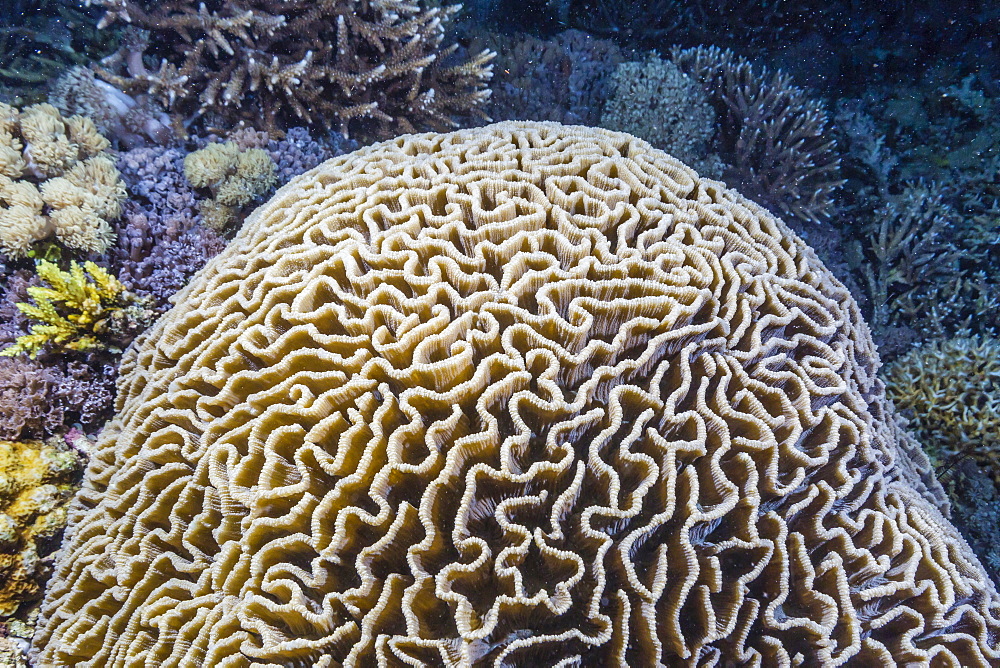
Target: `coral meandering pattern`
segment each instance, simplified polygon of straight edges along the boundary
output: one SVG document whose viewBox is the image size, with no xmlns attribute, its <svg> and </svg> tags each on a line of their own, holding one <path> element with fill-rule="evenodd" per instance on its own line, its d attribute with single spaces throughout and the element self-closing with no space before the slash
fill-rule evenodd
<svg viewBox="0 0 1000 668">
<path fill-rule="evenodd" d="M 877 354 L 853 299 L 800 240 L 768 212 L 630 135 L 555 124 L 506 123 L 454 133 L 406 136 L 333 159 L 291 182 L 251 216 L 228 248 L 210 262 L 124 358 L 117 414 L 96 446 L 46 601 L 32 654 L 43 665 L 108 666 L 395 665 L 843 665 L 990 665 L 1000 660 L 1000 598 L 971 551 L 942 514 L 947 506 L 920 450 L 898 427 L 876 376 Z"/>
</svg>

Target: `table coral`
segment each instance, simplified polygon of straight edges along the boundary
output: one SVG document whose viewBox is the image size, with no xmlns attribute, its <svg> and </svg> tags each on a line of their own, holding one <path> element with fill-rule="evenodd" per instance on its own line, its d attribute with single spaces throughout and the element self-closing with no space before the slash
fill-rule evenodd
<svg viewBox="0 0 1000 668">
<path fill-rule="evenodd" d="M 112 160 L 102 152 L 110 145 L 89 119 L 81 116 L 62 117 L 53 106 L 46 104 L 33 105 L 21 111 L 0 102 L 0 250 L 12 255 L 25 255 L 33 243 L 53 235 L 68 247 L 86 251 L 102 252 L 113 238 L 109 221 L 119 217 L 126 191 Z"/>
<path fill-rule="evenodd" d="M 804 244 L 768 212 L 631 135 L 555 124 L 505 123 L 467 131 L 406 136 L 334 159 L 289 183 L 247 219 L 231 244 L 177 296 L 176 305 L 130 348 L 123 361 L 117 415 L 96 443 L 36 635 L 32 655 L 41 665 L 304 665 L 868 665 L 927 664 L 986 666 L 1000 662 L 1000 597 L 971 551 L 944 516 L 948 506 L 923 454 L 897 425 L 875 373 L 878 356 L 853 299 Z"/>
<path fill-rule="evenodd" d="M 51 553 L 58 547 L 60 534 L 66 523 L 66 506 L 74 490 L 73 482 L 83 468 L 83 457 L 64 443 L 60 437 L 45 443 L 34 441 L 18 442 L 0 441 L 0 617 L 12 614 L 21 603 L 40 597 L 44 579 L 48 572 Z"/>
</svg>

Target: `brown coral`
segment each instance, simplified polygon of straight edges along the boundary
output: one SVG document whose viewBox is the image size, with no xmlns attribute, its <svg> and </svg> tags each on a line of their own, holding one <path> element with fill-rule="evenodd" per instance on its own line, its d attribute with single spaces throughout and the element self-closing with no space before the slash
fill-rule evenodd
<svg viewBox="0 0 1000 668">
<path fill-rule="evenodd" d="M 329 161 L 281 189 L 179 296 L 175 306 L 133 346 L 124 361 L 117 415 L 96 446 L 33 646 L 42 665 L 506 665 L 799 665 L 988 664 L 1000 660 L 1000 598 L 969 549 L 937 508 L 944 503 L 923 455 L 901 433 L 886 408 L 873 343 L 849 294 L 780 220 L 631 135 L 551 124 L 506 123 L 464 132 L 408 136 Z"/>
<path fill-rule="evenodd" d="M 996 481 L 1000 483 L 1000 341 L 994 337 L 977 338 L 959 337 L 922 344 L 886 366 L 884 375 L 888 394 L 898 409 L 912 418 L 909 427 L 941 468 L 950 468 L 961 456 L 972 456 Z"/>
<path fill-rule="evenodd" d="M 426 7 L 423 3 L 392 0 L 258 0 L 225 1 L 175 0 L 144 2 L 136 0 L 92 0 L 109 9 L 104 22 L 120 19 L 151 32 L 150 48 L 161 62 L 158 72 L 147 71 L 142 58 L 148 46 L 133 39 L 98 74 L 131 94 L 150 94 L 175 112 L 205 114 L 231 126 L 242 120 L 278 132 L 290 121 L 389 137 L 415 128 L 444 129 L 457 126 L 454 116 L 472 114 L 484 116 L 478 107 L 487 100 L 493 53 L 484 51 L 467 59 L 452 58 L 458 45 L 443 47 L 445 27 L 461 5 Z"/>
</svg>

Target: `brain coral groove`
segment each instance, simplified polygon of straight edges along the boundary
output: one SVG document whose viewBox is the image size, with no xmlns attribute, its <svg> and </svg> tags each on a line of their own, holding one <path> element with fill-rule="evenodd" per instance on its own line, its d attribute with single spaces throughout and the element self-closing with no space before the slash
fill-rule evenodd
<svg viewBox="0 0 1000 668">
<path fill-rule="evenodd" d="M 875 373 L 878 357 L 854 301 L 802 242 L 766 211 L 628 134 L 551 124 L 506 123 L 448 134 L 410 135 L 339 157 L 294 180 L 251 216 L 232 244 L 195 278 L 168 313 L 130 349 L 123 366 L 117 413 L 95 450 L 48 596 L 32 653 L 42 665 L 107 666 L 467 666 L 840 665 L 995 665 L 1000 658 L 1000 598 L 970 550 L 945 518 L 946 505 L 921 451 L 897 426 Z"/>
</svg>

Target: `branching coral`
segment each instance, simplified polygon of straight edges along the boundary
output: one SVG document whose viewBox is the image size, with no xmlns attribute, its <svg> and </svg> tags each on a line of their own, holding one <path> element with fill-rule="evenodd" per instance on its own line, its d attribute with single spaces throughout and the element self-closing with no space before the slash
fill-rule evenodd
<svg viewBox="0 0 1000 668">
<path fill-rule="evenodd" d="M 33 658 L 42 665 L 272 666 L 397 665 L 477 666 L 836 665 L 995 665 L 1000 659 L 1000 597 L 968 547 L 942 514 L 948 507 L 925 457 L 896 423 L 875 373 L 879 357 L 854 301 L 807 247 L 770 213 L 642 141 L 621 133 L 553 124 L 505 123 L 451 134 L 408 135 L 334 159 L 288 184 L 249 217 L 228 248 L 210 262 L 123 359 L 117 415 L 96 443 L 33 641 Z"/>
<path fill-rule="evenodd" d="M 151 315 L 144 307 L 144 301 L 132 294 L 113 276 L 91 261 L 81 265 L 73 261 L 69 271 L 62 271 L 56 264 L 42 260 L 37 265 L 37 273 L 50 287 L 32 286 L 27 289 L 35 304 L 21 303 L 17 305 L 21 312 L 39 323 L 32 326 L 31 332 L 18 338 L 14 344 L 0 351 L 0 355 L 9 357 L 25 353 L 33 358 L 45 347 L 83 352 L 102 350 L 118 352 L 150 323 Z"/>
<path fill-rule="evenodd" d="M 35 441 L 19 442 L 0 441 L 0 616 L 11 615 L 21 603 L 39 598 L 42 592 L 42 585 L 50 569 L 51 555 L 56 550 L 67 518 L 66 509 L 84 463 L 82 456 L 66 444 L 60 436 L 45 443 Z"/>
<path fill-rule="evenodd" d="M 92 0 L 109 9 L 103 23 L 122 20 L 151 32 L 150 54 L 162 58 L 156 72 L 145 69 L 142 45 L 130 44 L 99 73 L 126 92 L 153 95 L 174 111 L 218 117 L 224 125 L 244 120 L 272 131 L 282 129 L 292 121 L 335 128 L 346 134 L 349 128 L 385 136 L 420 128 L 442 129 L 456 126 L 454 116 L 475 113 L 489 95 L 484 86 L 490 80 L 492 52 L 484 51 L 467 59 L 452 59 L 456 46 L 442 48 L 445 27 L 459 6 L 424 7 L 419 3 L 394 0 L 171 0 L 146 3 L 135 0 Z"/>
<path fill-rule="evenodd" d="M 950 468 L 960 457 L 969 456 L 986 468 L 995 481 L 1000 482 L 1000 339 L 959 337 L 925 343 L 887 365 L 884 372 L 887 393 L 898 409 L 910 417 L 910 428 L 942 469 Z"/>
<path fill-rule="evenodd" d="M 720 116 L 722 158 L 733 168 L 733 176 L 744 194 L 784 214 L 807 221 L 820 221 L 833 214 L 833 195 L 842 184 L 835 142 L 829 130 L 828 116 L 822 104 L 809 98 L 804 90 L 792 84 L 789 76 L 779 71 L 772 73 L 729 51 L 714 47 L 676 48 L 672 49 L 672 59 L 682 71 L 703 83 Z"/>
<path fill-rule="evenodd" d="M 126 192 L 113 161 L 101 152 L 110 145 L 89 119 L 79 116 L 63 118 L 53 106 L 46 104 L 33 105 L 20 112 L 12 107 L 0 103 L 0 250 L 12 255 L 25 255 L 33 243 L 53 235 L 68 247 L 87 251 L 102 252 L 113 238 L 109 221 L 119 217 Z"/>
<path fill-rule="evenodd" d="M 235 141 L 215 143 L 187 155 L 184 160 L 185 176 L 194 188 L 210 189 L 214 198 L 201 202 L 201 211 L 204 222 L 211 228 L 221 230 L 231 222 L 238 211 L 266 193 L 276 182 L 276 164 L 267 152 L 259 148 L 241 149 Z"/>
</svg>

